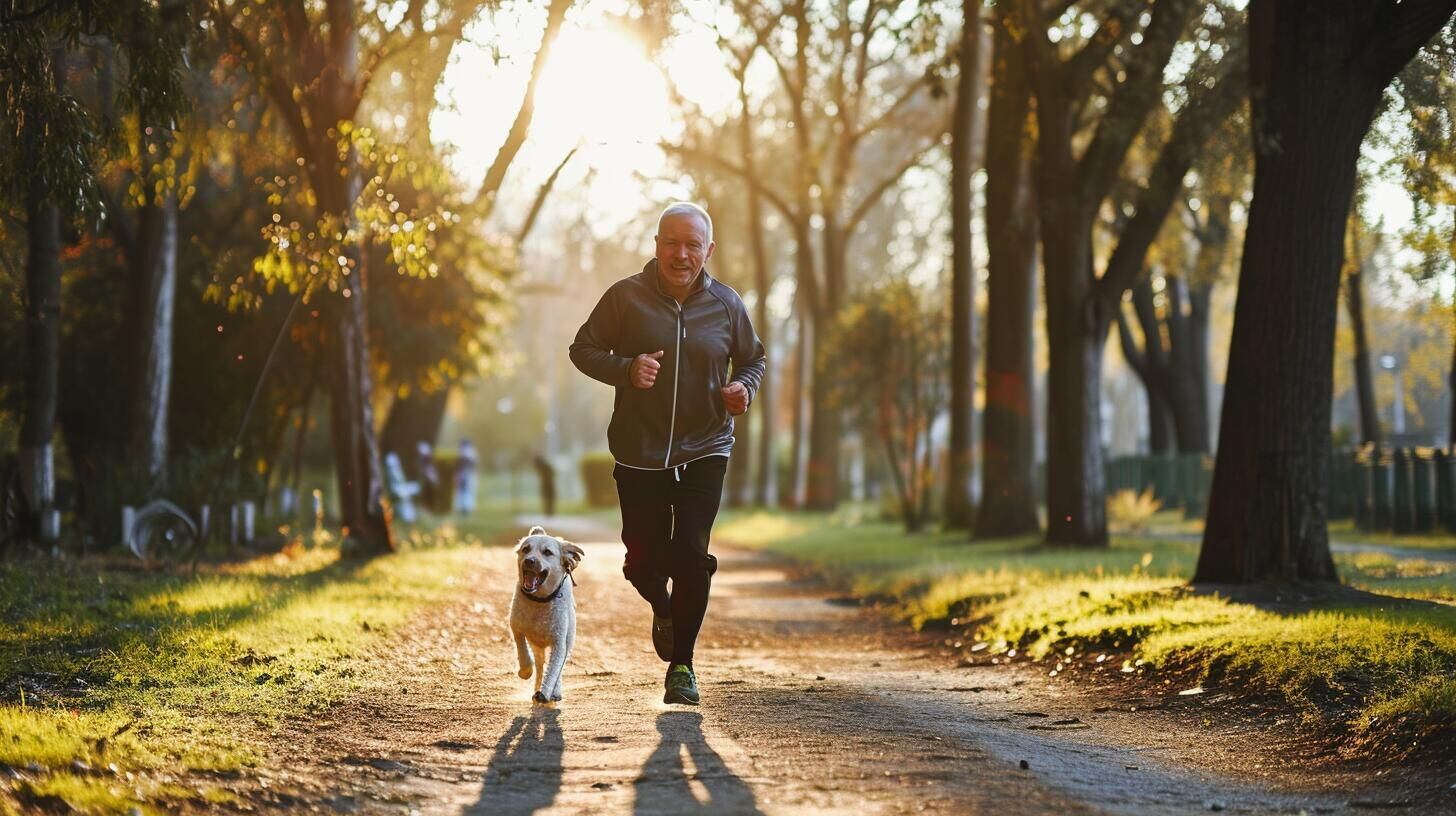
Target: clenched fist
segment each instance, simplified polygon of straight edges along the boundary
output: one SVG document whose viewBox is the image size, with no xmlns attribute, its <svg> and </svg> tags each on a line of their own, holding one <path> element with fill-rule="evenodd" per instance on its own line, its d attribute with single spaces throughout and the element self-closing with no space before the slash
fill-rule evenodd
<svg viewBox="0 0 1456 816">
<path fill-rule="evenodd" d="M 748 390 L 742 382 L 733 382 L 721 389 L 723 400 L 729 414 L 735 416 L 743 414 L 747 410 L 749 398 Z"/>
<path fill-rule="evenodd" d="M 640 354 L 634 358 L 629 373 L 630 382 L 635 387 L 641 389 L 649 389 L 654 385 L 660 366 L 659 360 L 664 354 L 664 350 L 650 354 Z"/>
</svg>

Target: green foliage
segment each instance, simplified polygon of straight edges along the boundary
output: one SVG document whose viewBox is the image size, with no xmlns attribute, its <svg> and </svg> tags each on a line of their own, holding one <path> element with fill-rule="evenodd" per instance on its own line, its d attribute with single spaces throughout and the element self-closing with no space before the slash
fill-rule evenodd
<svg viewBox="0 0 1456 816">
<path fill-rule="evenodd" d="M 933 454 L 930 444 L 930 426 L 949 398 L 945 374 L 948 364 L 948 322 L 942 309 L 906 280 L 893 280 L 859 294 L 839 315 L 830 343 L 822 351 L 821 369 L 834 373 L 833 397 L 839 405 L 858 416 L 864 427 L 872 427 L 894 478 L 901 513 L 908 530 L 918 529 L 928 517 L 930 495 L 935 480 Z"/>
<path fill-rule="evenodd" d="M 85 3 L 35 1 L 10 10 L 0 28 L 0 121 L 0 186 L 12 207 L 21 202 L 16 196 L 34 185 L 51 201 L 73 215 L 101 210 L 98 177 L 104 148 L 120 141 L 119 119 L 86 109 L 77 95 L 66 88 L 67 53 L 79 47 L 83 40 L 120 53 L 126 68 L 115 91 L 119 114 L 144 110 L 161 121 L 169 121 L 187 110 L 187 98 L 180 81 L 188 6 L 184 2 L 162 6 L 145 0 L 102 0 Z"/>
<path fill-rule="evenodd" d="M 615 506 L 617 499 L 616 487 L 613 471 L 615 467 L 614 457 L 608 452 L 588 452 L 581 457 L 580 468 L 588 506 L 593 507 L 606 507 Z"/>
</svg>

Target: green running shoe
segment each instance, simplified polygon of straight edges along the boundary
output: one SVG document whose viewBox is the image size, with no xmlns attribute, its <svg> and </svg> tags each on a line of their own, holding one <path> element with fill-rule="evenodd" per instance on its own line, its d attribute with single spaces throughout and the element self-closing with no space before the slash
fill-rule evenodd
<svg viewBox="0 0 1456 816">
<path fill-rule="evenodd" d="M 684 665 L 672 665 L 669 669 L 665 681 L 666 692 L 664 698 L 664 704 L 674 704 L 698 705 L 700 701 L 699 693 L 694 672 L 691 667 Z"/>
<path fill-rule="evenodd" d="M 660 659 L 666 662 L 671 660 L 674 644 L 673 625 L 671 616 L 658 617 L 654 613 L 652 625 L 652 639 L 655 650 Z"/>
</svg>

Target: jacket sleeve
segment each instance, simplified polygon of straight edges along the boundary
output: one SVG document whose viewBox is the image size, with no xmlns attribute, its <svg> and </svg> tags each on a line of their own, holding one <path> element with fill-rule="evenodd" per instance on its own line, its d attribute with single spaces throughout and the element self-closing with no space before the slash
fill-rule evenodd
<svg viewBox="0 0 1456 816">
<path fill-rule="evenodd" d="M 753 327 L 746 308 L 741 299 L 735 298 L 731 311 L 733 323 L 733 347 L 731 351 L 732 373 L 729 382 L 741 382 L 747 387 L 750 405 L 755 397 L 766 371 L 766 359 L 765 350 Z"/>
<path fill-rule="evenodd" d="M 629 387 L 632 358 L 613 353 L 620 339 L 621 318 L 614 290 L 608 289 L 579 330 L 574 341 L 570 346 L 569 355 L 573 363 L 582 373 L 608 385 L 616 387 Z"/>
</svg>

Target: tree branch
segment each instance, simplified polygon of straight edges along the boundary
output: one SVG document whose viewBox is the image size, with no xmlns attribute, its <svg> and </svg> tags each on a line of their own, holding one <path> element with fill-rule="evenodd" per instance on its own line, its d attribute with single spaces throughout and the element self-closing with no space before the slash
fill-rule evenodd
<svg viewBox="0 0 1456 816">
<path fill-rule="evenodd" d="M 845 234 L 852 234 L 884 194 L 890 189 L 912 168 L 918 166 L 927 154 L 939 145 L 941 141 L 937 138 L 906 158 L 896 169 L 873 186 L 851 213 L 844 226 Z"/>
<path fill-rule="evenodd" d="M 516 242 L 518 246 L 524 243 L 540 213 L 545 201 L 561 172 L 575 154 L 578 148 L 573 147 L 564 157 L 541 186 L 524 221 L 516 234 Z"/>
<path fill-rule="evenodd" d="M 1373 26 L 1362 49 L 1361 62 L 1369 66 L 1382 86 L 1390 81 L 1449 20 L 1456 11 L 1456 0 L 1404 0 L 1398 3 L 1393 0 L 1385 0 L 1379 14 L 1383 24 Z"/>
<path fill-rule="evenodd" d="M 1156 0 L 1142 43 L 1134 49 L 1125 68 L 1126 78 L 1113 94 L 1092 138 L 1078 163 L 1078 182 L 1082 189 L 1082 201 L 1100 202 L 1119 173 L 1123 161 L 1145 120 L 1161 98 L 1163 71 L 1187 22 L 1197 5 L 1193 0 Z"/>
<path fill-rule="evenodd" d="M 525 141 L 534 112 L 536 88 L 551 47 L 563 23 L 566 12 L 573 5 L 573 0 L 551 0 L 541 42 L 536 53 L 525 93 L 505 142 L 497 154 L 483 181 L 478 193 L 479 198 L 486 199 L 498 192 L 504 180 L 507 170 Z"/>
<path fill-rule="evenodd" d="M 1073 97 L 1079 98 L 1085 95 L 1095 73 L 1103 65 L 1119 43 L 1128 36 L 1130 27 L 1146 7 L 1146 0 L 1123 0 L 1116 5 L 1081 49 L 1066 62 L 1067 77 L 1074 86 Z"/>
<path fill-rule="evenodd" d="M 1190 94 L 1148 177 L 1147 185 L 1141 189 L 1135 202 L 1136 212 L 1123 229 L 1102 277 L 1097 281 L 1094 295 L 1110 308 L 1136 280 L 1142 269 L 1147 253 L 1180 192 L 1184 178 L 1205 143 L 1246 97 L 1247 65 L 1241 48 L 1227 54 L 1222 63 L 1226 71 L 1210 90 L 1199 84 L 1194 87 L 1204 92 Z"/>
<path fill-rule="evenodd" d="M 682 156 L 717 168 L 741 179 L 773 205 L 786 218 L 794 222 L 800 219 L 786 198 L 764 185 L 763 180 L 743 167 L 712 153 L 681 145 L 675 145 L 664 142 L 659 145 L 664 151 Z"/>
</svg>

